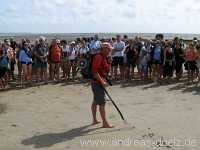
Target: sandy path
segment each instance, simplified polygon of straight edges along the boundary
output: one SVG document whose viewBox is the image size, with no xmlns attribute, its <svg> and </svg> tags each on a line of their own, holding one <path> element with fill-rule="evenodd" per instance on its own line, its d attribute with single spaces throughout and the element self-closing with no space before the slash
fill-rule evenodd
<svg viewBox="0 0 200 150">
<path fill-rule="evenodd" d="M 185 138 L 193 140 L 195 147 L 189 146 L 174 147 L 169 149 L 176 150 L 197 150 L 200 146 L 200 131 L 199 127 L 200 123 L 200 88 L 182 86 L 182 83 L 158 87 L 152 84 L 144 85 L 137 85 L 135 82 L 130 84 L 118 85 L 108 88 L 108 90 L 131 125 L 124 125 L 116 111 L 110 103 L 107 105 L 108 117 L 110 122 L 116 126 L 114 129 L 102 129 L 100 124 L 94 127 L 88 126 L 91 122 L 91 115 L 89 111 L 92 95 L 90 88 L 85 84 L 78 84 L 68 85 L 64 84 L 54 85 L 49 85 L 25 89 L 8 91 L 0 93 L 0 103 L 7 104 L 8 109 L 6 113 L 0 114 L 0 150 L 30 150 L 39 148 L 45 150 L 86 149 L 114 149 L 121 149 L 123 148 L 141 150 L 168 149 L 167 146 L 159 147 L 147 145 L 143 145 L 144 143 L 128 145 L 124 142 L 131 138 L 139 141 L 158 139 L 162 137 L 165 140 L 174 138 L 181 139 L 183 143 Z M 82 146 L 84 140 L 91 140 L 101 140 L 101 143 L 94 143 Z M 120 144 L 119 139 L 125 140 Z"/>
</svg>

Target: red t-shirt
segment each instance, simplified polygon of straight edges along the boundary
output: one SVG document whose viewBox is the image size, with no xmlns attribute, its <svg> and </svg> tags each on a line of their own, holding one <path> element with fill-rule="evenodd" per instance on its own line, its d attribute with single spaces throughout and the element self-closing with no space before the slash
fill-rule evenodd
<svg viewBox="0 0 200 150">
<path fill-rule="evenodd" d="M 50 58 L 51 56 L 51 61 L 58 63 L 61 61 L 61 48 L 57 45 L 53 46 L 52 46 L 50 50 L 50 56 L 51 54 Z"/>
<path fill-rule="evenodd" d="M 106 57 L 101 54 L 98 54 L 94 56 L 92 63 L 92 74 L 95 75 L 96 73 L 100 73 L 98 74 L 103 78 L 101 79 L 105 79 L 106 74 L 109 72 L 109 67 L 110 67 L 106 58 Z M 99 81 L 94 81 L 97 83 L 99 83 Z"/>
</svg>

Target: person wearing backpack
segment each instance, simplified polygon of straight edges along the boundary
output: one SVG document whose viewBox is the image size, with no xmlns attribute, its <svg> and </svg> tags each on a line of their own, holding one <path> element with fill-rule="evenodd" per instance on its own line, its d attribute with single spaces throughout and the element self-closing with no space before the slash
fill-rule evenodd
<svg viewBox="0 0 200 150">
<path fill-rule="evenodd" d="M 111 50 L 112 49 L 110 44 L 108 43 L 102 43 L 101 46 L 100 53 L 95 55 L 92 62 L 92 73 L 93 77 L 91 85 L 92 90 L 94 97 L 91 108 L 92 113 L 93 117 L 93 125 L 100 123 L 96 118 L 97 106 L 99 106 L 99 109 L 100 113 L 103 123 L 102 127 L 105 128 L 113 128 L 113 126 L 108 123 L 106 116 L 105 106 L 106 102 L 105 96 L 105 92 L 104 88 L 108 85 L 106 81 L 106 77 L 109 71 L 110 66 L 107 60 L 107 56 L 108 57 Z"/>
</svg>

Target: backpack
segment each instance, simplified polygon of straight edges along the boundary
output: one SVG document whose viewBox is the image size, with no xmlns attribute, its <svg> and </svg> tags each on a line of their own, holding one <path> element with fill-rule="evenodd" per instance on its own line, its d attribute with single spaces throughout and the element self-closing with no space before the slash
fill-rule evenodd
<svg viewBox="0 0 200 150">
<path fill-rule="evenodd" d="M 79 69 L 82 71 L 80 71 L 83 78 L 86 79 L 93 79 L 92 70 L 92 59 L 90 58 L 88 59 L 84 59 L 79 62 Z"/>
<path fill-rule="evenodd" d="M 79 62 L 79 68 L 81 71 L 81 73 L 84 79 L 92 79 L 90 80 L 94 79 L 92 72 L 92 66 L 93 60 L 95 56 L 96 55 L 93 56 L 89 58 L 84 59 Z M 101 64 L 103 62 L 102 60 Z"/>
</svg>

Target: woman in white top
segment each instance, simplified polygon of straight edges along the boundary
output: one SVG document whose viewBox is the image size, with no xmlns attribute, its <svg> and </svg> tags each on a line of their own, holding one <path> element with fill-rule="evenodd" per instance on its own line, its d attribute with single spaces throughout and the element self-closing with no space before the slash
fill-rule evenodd
<svg viewBox="0 0 200 150">
<path fill-rule="evenodd" d="M 113 45 L 114 50 L 113 51 L 113 59 L 112 64 L 114 68 L 114 78 L 117 79 L 118 79 L 118 66 L 120 70 L 120 79 L 123 80 L 124 78 L 124 52 L 126 47 L 124 42 L 121 40 L 121 36 L 119 35 L 117 35 L 117 39 L 115 43 Z"/>
</svg>

